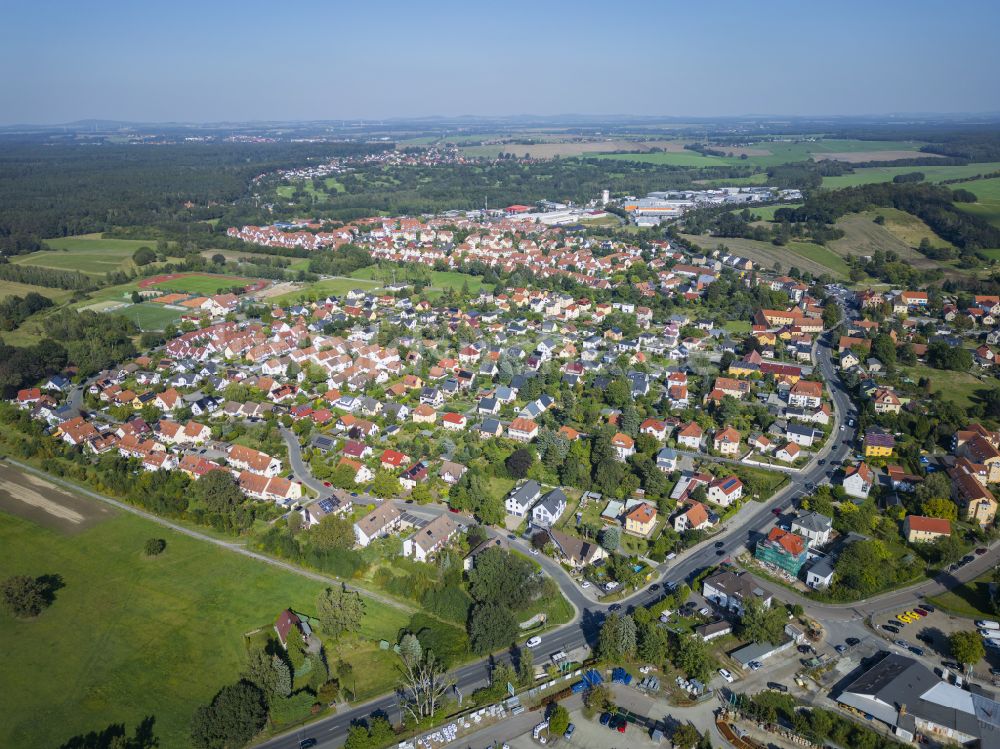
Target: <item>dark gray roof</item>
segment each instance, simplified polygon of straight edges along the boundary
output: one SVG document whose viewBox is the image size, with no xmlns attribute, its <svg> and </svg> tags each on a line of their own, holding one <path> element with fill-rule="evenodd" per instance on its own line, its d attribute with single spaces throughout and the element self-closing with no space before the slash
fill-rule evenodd
<svg viewBox="0 0 1000 749">
<path fill-rule="evenodd" d="M 832 528 L 832 519 L 815 511 L 812 511 L 798 517 L 792 521 L 792 527 L 797 526 L 812 532 L 822 532 Z"/>
</svg>

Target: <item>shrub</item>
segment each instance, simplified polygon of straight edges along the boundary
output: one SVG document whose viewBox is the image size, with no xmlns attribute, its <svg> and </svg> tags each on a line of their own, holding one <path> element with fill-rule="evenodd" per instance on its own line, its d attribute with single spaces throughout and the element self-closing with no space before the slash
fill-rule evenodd
<svg viewBox="0 0 1000 749">
<path fill-rule="evenodd" d="M 158 555 L 164 551 L 166 547 L 166 542 L 164 539 L 156 538 L 149 538 L 144 545 L 144 552 L 146 556 L 154 556 Z"/>
</svg>

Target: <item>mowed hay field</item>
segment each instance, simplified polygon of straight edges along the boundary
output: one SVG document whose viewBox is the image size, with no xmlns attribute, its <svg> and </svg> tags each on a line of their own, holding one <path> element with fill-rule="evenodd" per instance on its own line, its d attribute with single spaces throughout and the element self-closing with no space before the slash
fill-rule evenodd
<svg viewBox="0 0 1000 749">
<path fill-rule="evenodd" d="M 953 185 L 953 188 L 961 188 L 969 191 L 976 195 L 978 199 L 977 203 L 972 204 L 964 203 L 956 203 L 955 205 L 964 211 L 981 218 L 996 226 L 1000 227 L 1000 178 L 992 178 Z"/>
<path fill-rule="evenodd" d="M 79 271 L 89 275 L 102 276 L 112 272 L 136 268 L 131 257 L 139 247 L 155 248 L 155 241 L 140 240 L 103 239 L 97 234 L 92 234 L 44 240 L 53 249 L 11 257 L 10 262 L 19 264 L 30 265 L 60 270 Z"/>
<path fill-rule="evenodd" d="M 927 182 L 937 182 L 953 179 L 963 179 L 993 172 L 1000 169 L 1000 162 L 992 162 L 955 166 L 873 167 L 856 169 L 854 173 L 823 178 L 823 188 L 837 189 L 865 184 L 891 181 L 897 175 L 918 172 L 924 173 Z M 963 188 L 970 189 L 966 183 L 960 183 L 947 186 L 953 189 Z"/>
<path fill-rule="evenodd" d="M 196 708 L 207 703 L 222 685 L 235 681 L 241 671 L 245 650 L 243 634 L 268 627 L 287 606 L 312 615 L 322 584 L 169 530 L 128 513 L 120 513 L 70 536 L 0 511 L 0 571 L 3 576 L 61 574 L 64 584 L 53 605 L 34 621 L 20 621 L 0 615 L 0 638 L 7 644 L 0 679 L 4 719 L 0 721 L 0 746 L 59 746 L 73 736 L 124 722 L 129 732 L 148 715 L 155 718 L 154 731 L 164 749 L 189 746 L 189 723 Z M 394 637 L 409 615 L 393 608 L 369 602 L 362 643 Z M 144 557 L 143 542 L 152 537 L 167 539 L 167 549 L 160 557 Z M 360 682 L 363 678 L 362 664 L 356 664 Z"/>
<path fill-rule="evenodd" d="M 855 162 L 874 160 L 885 160 L 887 154 L 892 154 L 892 158 L 913 158 L 923 156 L 918 149 L 923 143 L 900 141 L 873 141 L 821 139 L 815 140 L 762 142 L 753 144 L 752 148 L 746 151 L 747 158 L 741 158 L 738 154 L 731 157 L 708 156 L 689 150 L 677 153 L 623 154 L 600 154 L 601 158 L 637 161 L 658 164 L 670 164 L 679 166 L 748 165 L 767 167 L 793 162 L 834 157 Z M 718 150 L 739 151 L 725 146 L 712 146 Z"/>
<path fill-rule="evenodd" d="M 738 238 L 728 238 L 688 235 L 681 235 L 684 239 L 697 245 L 708 252 L 722 244 L 735 254 L 748 258 L 766 268 L 771 268 L 778 262 L 784 272 L 793 266 L 816 275 L 829 274 L 842 278 L 848 276 L 849 268 L 842 258 L 825 247 L 814 243 L 793 241 L 784 246 L 777 246 L 769 242 Z"/>
<path fill-rule="evenodd" d="M 617 151 L 648 152 L 655 148 L 668 152 L 681 153 L 694 153 L 683 149 L 684 141 L 656 140 L 644 141 L 625 139 L 610 139 L 604 140 L 574 142 L 561 140 L 550 142 L 530 144 L 507 143 L 492 145 L 468 146 L 461 148 L 465 156 L 493 158 L 502 153 L 513 153 L 520 157 L 527 154 L 532 158 L 548 159 L 558 157 L 568 157 L 608 153 Z"/>
<path fill-rule="evenodd" d="M 936 235 L 923 221 L 912 215 L 895 209 L 881 208 L 844 216 L 836 222 L 836 227 L 846 232 L 844 237 L 828 243 L 829 249 L 842 257 L 849 255 L 857 257 L 872 255 L 876 250 L 893 251 L 905 262 L 917 268 L 924 269 L 939 268 L 948 275 L 959 276 L 963 273 L 952 266 L 927 258 L 914 249 L 925 236 L 933 246 L 943 247 L 951 245 Z M 885 217 L 885 225 L 876 224 L 874 220 L 877 215 Z"/>
</svg>

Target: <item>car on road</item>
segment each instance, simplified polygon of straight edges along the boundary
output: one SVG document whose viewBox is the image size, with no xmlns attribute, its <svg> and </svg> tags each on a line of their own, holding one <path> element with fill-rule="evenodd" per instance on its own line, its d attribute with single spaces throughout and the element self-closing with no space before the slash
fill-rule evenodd
<svg viewBox="0 0 1000 749">
<path fill-rule="evenodd" d="M 942 666 L 946 668 L 954 670 L 959 671 L 963 670 L 961 665 L 954 661 L 942 661 Z"/>
<path fill-rule="evenodd" d="M 575 725 L 570 722 L 567 728 L 563 735 L 566 740 L 570 740 L 575 730 Z"/>
<path fill-rule="evenodd" d="M 818 461 L 818 465 L 822 466 L 826 465 L 827 461 L 826 459 L 821 459 Z"/>
<path fill-rule="evenodd" d="M 324 481 L 323 484 L 326 487 L 332 487 L 332 483 L 328 481 Z"/>
<path fill-rule="evenodd" d="M 591 583 L 587 580 L 583 580 L 581 583 L 581 588 L 586 589 L 590 587 Z"/>
<path fill-rule="evenodd" d="M 530 648 L 534 648 L 541 644 L 541 638 L 538 636 L 534 636 L 526 641 L 526 647 Z"/>
<path fill-rule="evenodd" d="M 660 589 L 660 585 L 656 583 L 655 583 L 651 585 L 650 585 L 648 589 L 649 592 L 655 592 L 659 590 Z"/>
<path fill-rule="evenodd" d="M 853 647 L 860 644 L 860 640 L 854 637 L 846 638 L 845 642 L 849 647 Z"/>
<path fill-rule="evenodd" d="M 978 555 L 983 555 L 987 553 L 987 548 L 983 547 L 979 547 L 975 549 L 975 554 Z"/>
<path fill-rule="evenodd" d="M 784 693 L 788 693 L 788 687 L 784 685 L 777 682 L 767 682 L 766 686 L 770 689 Z"/>
<path fill-rule="evenodd" d="M 540 553 L 538 549 L 533 547 L 530 552 L 531 554 L 536 556 Z"/>
<path fill-rule="evenodd" d="M 508 540 L 516 540 L 516 536 L 513 534 L 508 534 L 507 537 Z"/>
<path fill-rule="evenodd" d="M 299 740 L 299 749 L 308 749 L 317 745 L 318 741 L 316 738 L 311 737 Z"/>
<path fill-rule="evenodd" d="M 721 675 L 726 682 L 730 684 L 734 682 L 734 678 L 732 674 L 725 668 L 721 668 L 717 670 L 720 676 Z"/>
<path fill-rule="evenodd" d="M 724 546 L 724 541 L 719 541 L 715 542 L 714 546 L 716 547 L 714 548 L 720 548 Z"/>
<path fill-rule="evenodd" d="M 772 513 L 776 516 L 780 516 L 782 512 L 782 508 L 774 508 L 773 510 L 772 508 Z"/>
<path fill-rule="evenodd" d="M 617 612 L 618 611 L 622 608 L 620 604 L 615 603 L 610 606 L 609 607 L 609 611 L 613 612 Z"/>
<path fill-rule="evenodd" d="M 717 549 L 716 552 L 715 552 L 717 556 L 724 556 L 727 552 L 723 549 Z"/>
<path fill-rule="evenodd" d="M 907 649 L 911 652 L 918 656 L 923 656 L 925 651 L 921 648 L 917 646 L 911 646 Z"/>
</svg>

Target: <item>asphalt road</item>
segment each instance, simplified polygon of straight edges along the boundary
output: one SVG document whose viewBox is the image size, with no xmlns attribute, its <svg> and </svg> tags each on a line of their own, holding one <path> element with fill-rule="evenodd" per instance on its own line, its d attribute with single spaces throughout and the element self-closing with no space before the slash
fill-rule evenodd
<svg viewBox="0 0 1000 749">
<path fill-rule="evenodd" d="M 790 482 L 769 501 L 761 504 L 739 525 L 734 524 L 699 547 L 658 568 L 660 584 L 689 581 L 700 571 L 752 546 L 775 522 L 774 507 L 789 507 L 789 500 L 804 493 L 807 484 L 819 484 L 833 467 L 828 464 L 821 467 L 817 461 L 843 459 L 851 450 L 844 440 L 853 440 L 854 428 L 839 429 L 841 419 L 854 413 L 850 398 L 840 382 L 830 356 L 830 336 L 825 336 L 819 341 L 816 359 L 829 388 L 834 406 L 834 431 L 831 441 L 814 456 L 813 462 L 804 470 L 791 476 Z M 562 586 L 564 592 L 580 613 L 576 620 L 542 636 L 542 643 L 536 650 L 536 660 L 541 660 L 560 650 L 568 651 L 584 645 L 595 646 L 600 628 L 609 606 L 593 602 L 573 583 Z M 393 720 L 399 720 L 400 714 L 395 694 L 330 716 L 294 733 L 274 738 L 261 745 L 267 749 L 297 749 L 299 739 L 310 737 L 318 738 L 320 746 L 334 747 L 343 743 L 351 723 L 381 709 Z M 459 690 L 468 696 L 475 689 L 488 683 L 488 663 L 486 659 L 458 668 L 451 674 Z M 662 590 L 652 592 L 647 589 L 636 593 L 621 603 L 623 607 L 648 605 L 663 595 Z M 305 482 L 308 473 L 296 450 L 289 445 L 289 460 L 297 478 Z"/>
<path fill-rule="evenodd" d="M 831 357 L 831 337 L 824 334 L 817 343 L 817 364 L 827 384 L 833 404 L 834 423 L 831 439 L 804 470 L 790 476 L 790 482 L 767 502 L 757 505 L 737 523 L 730 520 L 729 527 L 701 545 L 658 567 L 660 584 L 688 582 L 702 570 L 754 546 L 776 521 L 775 508 L 789 509 L 792 499 L 808 492 L 807 485 L 818 485 L 827 479 L 827 474 L 838 469 L 830 463 L 851 455 L 856 430 L 845 423 L 857 415 L 847 392 L 840 381 Z M 904 590 L 895 591 L 855 604 L 819 604 L 804 598 L 808 614 L 822 622 L 827 629 L 827 642 L 836 643 L 851 635 L 867 636 L 863 621 L 868 614 L 914 605 L 916 596 L 933 594 L 976 576 L 997 560 L 994 548 L 954 574 L 948 573 Z M 594 601 L 559 567 L 542 556 L 537 558 L 555 578 L 562 577 L 562 591 L 579 612 L 574 621 L 541 636 L 542 643 L 534 650 L 537 663 L 558 651 L 596 645 L 599 631 L 609 607 Z M 308 737 L 317 738 L 320 747 L 335 747 L 344 743 L 350 723 L 382 710 L 395 722 L 401 718 L 395 694 L 338 713 L 295 732 L 274 738 L 261 745 L 267 749 L 297 749 L 299 740 Z M 460 667 L 450 674 L 464 696 L 488 683 L 488 659 Z M 661 588 L 652 592 L 647 588 L 620 602 L 623 609 L 651 604 L 664 594 Z M 297 477 L 305 481 L 307 471 L 297 467 L 292 457 L 298 450 L 290 449 L 290 461 Z M 777 595 L 784 598 L 795 597 L 783 588 Z"/>
</svg>

